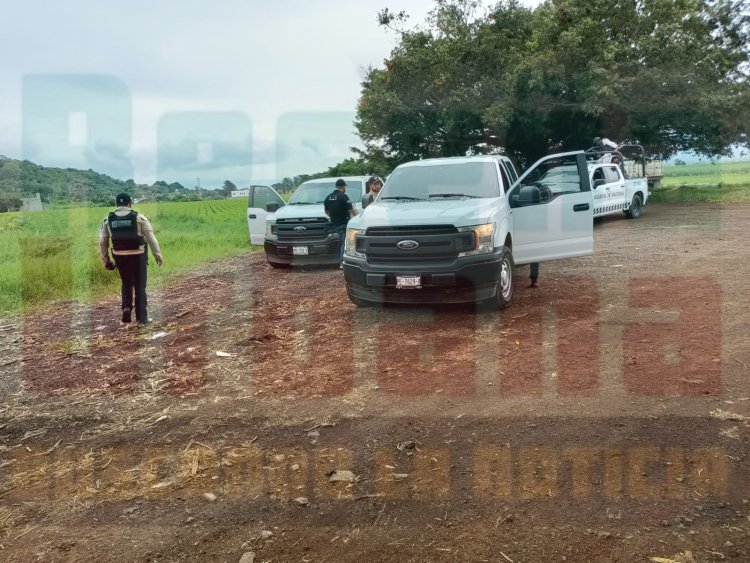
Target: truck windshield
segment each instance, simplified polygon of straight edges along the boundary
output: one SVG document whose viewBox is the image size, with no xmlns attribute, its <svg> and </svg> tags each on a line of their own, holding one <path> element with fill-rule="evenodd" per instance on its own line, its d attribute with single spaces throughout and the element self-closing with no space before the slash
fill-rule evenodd
<svg viewBox="0 0 750 563">
<path fill-rule="evenodd" d="M 466 162 L 462 163 L 451 163 L 408 166 L 396 169 L 385 184 L 380 197 L 381 200 L 410 198 L 408 199 L 438 201 L 448 198 L 483 198 L 500 197 L 500 191 L 496 164 L 492 162 Z"/>
<path fill-rule="evenodd" d="M 332 193 L 335 188 L 335 180 L 319 182 L 313 181 L 301 184 L 290 199 L 288 204 L 322 204 L 326 196 Z M 354 180 L 347 180 L 347 185 L 346 194 L 352 203 L 356 203 L 360 201 L 362 197 L 362 181 Z"/>
</svg>

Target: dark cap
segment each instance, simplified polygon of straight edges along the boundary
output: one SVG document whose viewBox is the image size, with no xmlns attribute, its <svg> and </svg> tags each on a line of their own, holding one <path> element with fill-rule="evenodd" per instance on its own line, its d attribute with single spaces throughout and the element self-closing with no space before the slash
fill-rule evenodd
<svg viewBox="0 0 750 563">
<path fill-rule="evenodd" d="M 116 204 L 119 206 L 125 206 L 131 203 L 132 203 L 132 199 L 130 195 L 128 193 L 122 192 L 123 193 L 119 193 L 116 197 Z"/>
<path fill-rule="evenodd" d="M 367 184 L 371 184 L 376 182 L 381 184 L 382 186 L 383 182 L 380 177 L 376 176 L 372 176 L 368 179 Z"/>
<path fill-rule="evenodd" d="M 335 184 L 336 189 L 337 188 L 341 187 L 345 187 L 347 186 L 346 182 L 342 179 L 338 179 Z"/>
</svg>

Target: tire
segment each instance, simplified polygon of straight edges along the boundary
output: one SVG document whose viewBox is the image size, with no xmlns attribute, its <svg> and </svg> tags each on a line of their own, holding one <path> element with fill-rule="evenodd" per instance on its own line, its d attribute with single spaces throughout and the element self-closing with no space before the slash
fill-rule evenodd
<svg viewBox="0 0 750 563">
<path fill-rule="evenodd" d="M 626 213 L 629 218 L 633 219 L 637 219 L 641 214 L 642 203 L 641 198 L 637 193 L 633 198 L 630 207 Z"/>
<path fill-rule="evenodd" d="M 367 301 L 361 299 L 353 295 L 349 282 L 346 285 L 347 294 L 350 300 L 355 306 L 359 308 L 370 307 L 371 303 Z"/>
<path fill-rule="evenodd" d="M 514 288 L 513 283 L 513 279 L 515 267 L 511 251 L 507 247 L 503 247 L 500 257 L 500 270 L 496 293 L 495 297 L 486 303 L 494 310 L 502 310 L 508 308 L 511 304 Z"/>
</svg>

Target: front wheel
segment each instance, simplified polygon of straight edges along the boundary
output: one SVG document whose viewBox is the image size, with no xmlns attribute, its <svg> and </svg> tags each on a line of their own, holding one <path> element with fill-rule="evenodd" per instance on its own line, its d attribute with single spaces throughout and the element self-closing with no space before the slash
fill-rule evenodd
<svg viewBox="0 0 750 563">
<path fill-rule="evenodd" d="M 629 209 L 626 213 L 628 217 L 632 219 L 636 219 L 640 216 L 641 212 L 642 204 L 640 196 L 638 194 L 634 195 Z"/>
<path fill-rule="evenodd" d="M 503 247 L 500 257 L 499 273 L 495 297 L 494 297 L 486 303 L 496 310 L 506 309 L 510 304 L 512 299 L 514 287 L 513 285 L 514 263 L 510 249 L 507 247 Z"/>
</svg>

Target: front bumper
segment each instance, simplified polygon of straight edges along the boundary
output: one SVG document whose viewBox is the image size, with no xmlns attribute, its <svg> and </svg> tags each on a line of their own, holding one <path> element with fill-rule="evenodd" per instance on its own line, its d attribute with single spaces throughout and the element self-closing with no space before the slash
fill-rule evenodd
<svg viewBox="0 0 750 563">
<path fill-rule="evenodd" d="M 341 242 L 337 234 L 323 241 L 319 240 L 309 241 L 301 240 L 292 242 L 267 239 L 264 242 L 264 249 L 268 261 L 276 264 L 293 265 L 328 265 L 339 264 L 338 254 Z M 309 255 L 296 255 L 292 253 L 295 246 L 303 246 L 308 248 Z"/>
<path fill-rule="evenodd" d="M 445 304 L 480 302 L 495 297 L 497 290 L 500 272 L 500 254 L 498 250 L 492 254 L 459 258 L 450 267 L 421 265 L 382 265 L 374 266 L 363 261 L 344 256 L 344 274 L 350 294 L 355 298 L 372 303 Z M 420 275 L 422 282 L 422 287 L 418 289 L 396 289 L 396 275 Z"/>
</svg>

